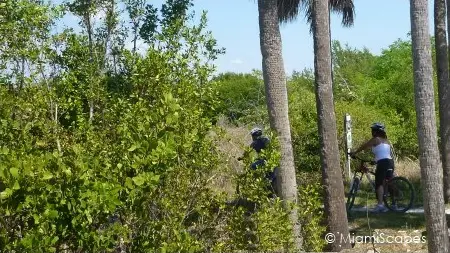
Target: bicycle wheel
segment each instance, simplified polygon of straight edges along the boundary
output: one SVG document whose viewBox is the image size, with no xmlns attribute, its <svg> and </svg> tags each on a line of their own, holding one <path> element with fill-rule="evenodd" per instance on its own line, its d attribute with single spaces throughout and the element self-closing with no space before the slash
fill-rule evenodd
<svg viewBox="0 0 450 253">
<path fill-rule="evenodd" d="M 414 190 L 412 185 L 406 178 L 402 177 L 395 177 L 387 182 L 387 188 L 383 198 L 385 205 L 392 211 L 397 212 L 401 212 L 399 213 L 405 212 L 411 208 L 413 204 L 415 193 L 414 195 Z"/>
<path fill-rule="evenodd" d="M 351 186 L 350 190 L 348 194 L 348 197 L 346 205 L 347 205 L 347 211 L 350 211 L 354 204 L 355 199 L 357 192 L 359 188 L 360 180 L 359 178 L 355 177 Z"/>
</svg>

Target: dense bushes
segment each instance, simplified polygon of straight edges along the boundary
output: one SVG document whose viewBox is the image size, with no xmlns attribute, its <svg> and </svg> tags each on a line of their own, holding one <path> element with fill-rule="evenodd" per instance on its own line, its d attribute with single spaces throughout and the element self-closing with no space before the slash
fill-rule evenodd
<svg viewBox="0 0 450 253">
<path fill-rule="evenodd" d="M 216 102 L 212 90 L 202 84 L 207 78 L 212 68 L 190 54 L 188 59 L 179 57 L 184 53 L 181 49 L 173 49 L 171 40 L 178 39 L 175 35 L 165 35 L 166 48 L 150 49 L 144 58 L 134 57 L 128 62 L 136 62 L 134 66 L 125 66 L 130 72 L 125 74 L 125 79 L 132 88 L 129 95 L 101 97 L 101 106 L 95 108 L 99 111 L 91 124 L 83 104 L 83 86 L 70 86 L 70 92 L 66 89 L 54 93 L 43 86 L 25 86 L 16 95 L 1 85 L 0 166 L 0 179 L 3 184 L 1 191 L 1 251 L 15 250 L 22 252 L 36 251 L 51 252 L 65 247 L 73 251 L 83 250 L 91 252 L 110 251 L 120 246 L 119 241 L 130 252 L 198 252 L 213 247 L 216 241 L 211 241 L 208 236 L 214 236 L 217 223 L 217 209 L 225 200 L 218 196 L 214 196 L 205 183 L 218 165 L 217 154 L 208 135 L 212 126 L 210 115 Z M 66 129 L 52 119 L 49 101 L 57 102 L 61 111 L 69 110 L 72 116 L 65 119 L 68 123 Z M 209 43 L 210 38 L 193 34 L 185 51 L 192 52 L 200 44 Z M 80 80 L 80 72 L 66 72 L 61 75 L 62 80 L 76 82 Z M 176 27 L 172 26 L 166 29 L 181 29 L 185 35 L 193 32 L 187 26 Z M 63 53 L 73 53 L 78 49 L 70 46 Z M 194 67 L 187 63 L 196 63 Z"/>
<path fill-rule="evenodd" d="M 69 252 L 116 252 L 120 249 L 126 252 L 226 252 L 249 249 L 264 251 L 287 248 L 291 245 L 289 219 L 279 200 L 268 198 L 267 181 L 260 180 L 265 168 L 254 171 L 247 170 L 238 180 L 243 185 L 242 190 L 235 198 L 250 201 L 258 205 L 249 213 L 247 207 L 229 205 L 223 189 L 214 189 L 210 183 L 223 166 L 220 153 L 215 144 L 222 139 L 214 124 L 220 113 L 231 115 L 245 109 L 259 97 L 253 107 L 262 108 L 264 101 L 260 79 L 244 75 L 250 87 L 243 104 L 224 105 L 217 94 L 233 98 L 228 88 L 217 80 L 210 82 L 213 67 L 210 63 L 222 52 L 210 34 L 205 31 L 206 16 L 202 16 L 198 25 L 189 25 L 194 19 L 188 12 L 191 1 L 167 1 L 160 13 L 150 5 L 146 9 L 144 38 L 149 47 L 144 56 L 124 48 L 122 43 L 126 38 L 119 28 L 113 28 L 111 21 L 116 17 L 110 16 L 99 30 L 110 32 L 110 38 L 102 32 L 91 34 L 93 41 L 85 34 L 78 34 L 69 29 L 53 37 L 44 32 L 30 35 L 29 42 L 41 43 L 36 55 L 2 55 L 0 95 L 0 215 L 0 252 L 58 252 L 65 249 Z M 267 151 L 270 169 L 278 163 L 277 144 L 274 140 L 272 149 Z M 29 5 L 21 1 L 16 11 L 25 14 L 29 8 L 51 11 L 36 3 Z M 34 72 L 25 72 L 6 62 L 15 62 L 16 56 L 28 64 Z M 87 9 L 73 5 L 78 14 L 92 15 L 98 6 Z M 2 33 L 2 46 L 12 42 L 14 38 Z M 254 110 L 249 109 L 238 118 L 255 117 Z M 218 80 L 228 80 L 226 74 Z M 105 2 L 105 8 L 113 8 Z"/>
<path fill-rule="evenodd" d="M 347 112 L 352 116 L 353 136 L 353 144 L 355 148 L 370 137 L 370 125 L 374 122 L 381 122 L 386 125 L 389 139 L 393 143 L 396 155 L 400 158 L 417 156 L 417 139 L 415 127 L 414 93 L 413 89 L 412 72 L 411 45 L 409 41 L 396 41 L 379 56 L 374 55 L 366 49 L 360 50 L 344 46 L 335 41 L 333 45 L 333 56 L 334 66 L 333 70 L 335 106 L 339 144 L 341 152 L 342 166 L 345 158 L 344 143 L 344 117 Z M 314 75 L 312 71 L 307 69 L 301 72 L 294 72 L 287 80 L 292 140 L 299 185 L 299 206 L 305 240 L 305 247 L 312 251 L 319 251 L 324 247 L 322 238 L 324 230 L 322 226 L 323 213 L 320 206 L 322 202 L 322 193 L 320 186 L 321 173 L 320 169 L 319 142 L 317 123 L 316 103 L 314 89 Z M 262 98 L 256 96 L 258 88 L 262 90 L 262 78 L 256 73 L 243 75 L 228 73 L 217 79 L 220 92 L 226 91 L 227 102 L 222 107 L 221 112 L 233 111 L 233 115 L 247 115 L 243 117 L 238 117 L 231 119 L 237 124 L 246 125 L 267 124 L 267 113 L 265 104 L 256 103 Z M 240 94 L 248 94 L 242 98 Z M 258 113 L 252 115 L 248 113 Z M 252 99 L 253 103 L 248 100 Z"/>
<path fill-rule="evenodd" d="M 50 34 L 53 23 L 64 8 L 53 8 L 39 2 L 8 1 L 8 7 L 14 2 L 14 8 L 8 9 L 5 29 L 0 31 L 2 53 L 0 60 L 0 251 L 33 252 L 55 252 L 65 248 L 72 252 L 112 252 L 120 248 L 128 252 L 226 252 L 242 250 L 268 251 L 288 248 L 291 244 L 289 219 L 279 200 L 268 197 L 268 182 L 263 179 L 267 169 L 275 167 L 279 159 L 275 137 L 267 153 L 269 165 L 254 171 L 247 169 L 234 180 L 240 185 L 240 192 L 233 195 L 234 199 L 244 200 L 244 204 L 232 205 L 222 189 L 211 188 L 210 181 L 224 167 L 222 156 L 215 144 L 223 140 L 214 125 L 222 114 L 236 125 L 268 125 L 263 82 L 259 73 L 243 74 L 226 73 L 212 78 L 214 67 L 210 64 L 222 51 L 205 28 L 206 16 L 202 16 L 198 24 L 190 25 L 194 18 L 189 12 L 191 1 L 168 0 L 160 12 L 152 6 L 130 5 L 127 10 L 134 19 L 139 14 L 143 24 L 132 34 L 144 40 L 148 47 L 144 55 L 126 49 L 124 43 L 129 38 L 117 15 L 115 2 L 105 1 L 100 5 L 87 6 L 69 5 L 73 15 L 94 17 L 101 8 L 106 10 L 106 18 L 88 35 L 85 27 L 80 34 L 69 29 L 57 34 Z M 368 127 L 374 120 L 386 123 L 389 135 L 400 155 L 415 155 L 414 109 L 411 103 L 412 87 L 410 68 L 410 43 L 398 41 L 380 56 L 334 44 L 336 111 L 339 135 L 342 136 L 342 118 L 345 112 L 353 116 L 355 145 L 368 137 Z M 306 250 L 320 251 L 323 246 L 322 208 L 314 86 L 312 71 L 295 72 L 288 81 L 290 117 L 299 185 L 299 205 Z M 27 43 L 12 48 L 19 35 Z M 32 32 L 16 33 L 19 26 Z M 249 167 L 252 158 L 246 157 L 245 166 Z"/>
<path fill-rule="evenodd" d="M 335 41 L 333 44 L 335 109 L 340 143 L 343 148 L 343 120 L 346 113 L 351 114 L 353 125 L 353 145 L 357 146 L 370 137 L 369 125 L 376 121 L 382 122 L 387 126 L 388 136 L 393 143 L 397 154 L 401 157 L 415 157 L 417 153 L 417 139 L 415 128 L 414 94 L 413 90 L 412 73 L 411 45 L 409 41 L 396 41 L 379 56 L 374 55 L 366 49 L 359 50 L 344 46 Z M 289 107 L 294 148 L 296 156 L 296 163 L 301 171 L 318 170 L 319 166 L 318 148 L 319 148 L 318 140 L 316 108 L 314 90 L 314 76 L 312 71 L 305 70 L 301 72 L 294 72 L 288 80 Z M 234 105 L 248 105 L 239 109 L 242 113 L 250 108 L 249 103 L 243 103 L 242 98 L 237 95 L 250 89 L 244 85 L 248 82 L 236 74 L 232 79 L 231 74 L 227 74 L 229 80 L 233 80 L 232 86 L 227 82 L 221 82 L 221 89 L 226 86 L 233 87 L 227 91 L 234 95 L 230 95 L 228 103 Z M 254 124 L 253 118 L 249 117 L 239 119 L 240 124 Z M 264 113 L 265 105 L 261 105 L 262 110 L 256 110 L 259 114 Z M 265 122 L 263 119 L 257 122 Z M 257 87 L 255 82 L 253 87 Z"/>
</svg>

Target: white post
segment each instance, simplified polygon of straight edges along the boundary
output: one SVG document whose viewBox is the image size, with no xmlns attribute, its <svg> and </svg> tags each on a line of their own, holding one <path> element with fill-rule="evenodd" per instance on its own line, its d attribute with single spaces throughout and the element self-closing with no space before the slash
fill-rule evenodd
<svg viewBox="0 0 450 253">
<path fill-rule="evenodd" d="M 347 154 L 351 151 L 352 147 L 352 128 L 351 124 L 352 124 L 350 115 L 347 112 L 344 119 L 345 143 L 346 155 L 346 161 L 345 165 L 348 175 L 348 176 L 350 180 L 352 176 L 351 171 L 351 157 Z"/>
</svg>

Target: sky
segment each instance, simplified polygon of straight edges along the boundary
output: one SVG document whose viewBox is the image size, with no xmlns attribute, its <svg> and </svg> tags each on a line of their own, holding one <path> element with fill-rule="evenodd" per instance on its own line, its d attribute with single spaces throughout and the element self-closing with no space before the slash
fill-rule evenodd
<svg viewBox="0 0 450 253">
<path fill-rule="evenodd" d="M 220 47 L 226 48 L 226 53 L 218 58 L 215 63 L 219 72 L 249 72 L 253 69 L 261 69 L 261 53 L 259 43 L 259 34 L 257 0 L 195 0 L 193 9 L 197 14 L 206 9 L 208 20 L 208 28 L 217 40 Z M 356 12 L 354 27 L 344 29 L 341 25 L 341 18 L 337 15 L 331 15 L 331 36 L 333 40 L 338 40 L 343 44 L 347 44 L 351 47 L 361 49 L 365 47 L 375 54 L 379 54 L 397 39 L 406 39 L 410 29 L 410 10 L 409 0 L 354 0 Z M 301 71 L 306 68 L 314 68 L 313 40 L 305 20 L 304 15 L 300 15 L 297 21 L 281 26 L 283 49 L 283 58 L 286 71 L 289 75 L 294 71 Z M 429 1 L 429 11 L 430 33 L 433 33 L 433 1 Z M 160 6 L 163 0 L 151 0 L 150 3 Z M 64 23 L 69 23 L 76 22 L 74 18 L 66 18 Z"/>
</svg>

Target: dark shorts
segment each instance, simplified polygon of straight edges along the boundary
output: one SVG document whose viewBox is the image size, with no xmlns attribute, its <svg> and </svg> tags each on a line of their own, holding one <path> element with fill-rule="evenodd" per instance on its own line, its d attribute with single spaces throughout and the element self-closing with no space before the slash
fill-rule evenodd
<svg viewBox="0 0 450 253">
<path fill-rule="evenodd" d="M 377 163 L 375 175 L 375 182 L 377 187 L 384 184 L 383 183 L 384 179 L 389 179 L 393 177 L 394 167 L 394 161 L 391 159 L 382 159 L 377 162 Z"/>
</svg>

